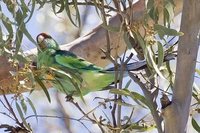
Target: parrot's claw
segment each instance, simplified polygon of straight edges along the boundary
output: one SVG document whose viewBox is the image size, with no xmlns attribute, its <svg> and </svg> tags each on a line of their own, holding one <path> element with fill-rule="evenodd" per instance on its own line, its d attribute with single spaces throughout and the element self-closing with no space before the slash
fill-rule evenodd
<svg viewBox="0 0 200 133">
<path fill-rule="evenodd" d="M 66 102 L 73 101 L 75 99 L 71 96 L 73 95 L 68 95 L 64 98 L 66 98 Z"/>
</svg>

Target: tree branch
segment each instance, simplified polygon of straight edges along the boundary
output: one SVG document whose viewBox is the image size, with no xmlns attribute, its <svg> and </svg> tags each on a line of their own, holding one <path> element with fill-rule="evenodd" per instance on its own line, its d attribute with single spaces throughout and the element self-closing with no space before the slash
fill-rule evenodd
<svg viewBox="0 0 200 133">
<path fill-rule="evenodd" d="M 110 61 L 100 58 L 105 55 L 101 52 L 100 48 L 106 48 L 106 29 L 105 29 L 99 25 L 99 26 L 86 35 L 77 39 L 71 43 L 62 45 L 61 48 L 65 50 L 69 50 L 91 62 L 97 65 L 102 66 L 106 66 L 109 62 Z M 13 85 L 15 81 L 13 79 L 10 75 L 9 71 L 13 70 L 13 69 L 7 61 L 6 57 L 2 56 L 0 58 L 0 80 L 1 88 L 4 89 L 5 94 L 28 91 L 27 89 L 21 90 L 14 90 Z M 138 21 L 143 19 L 143 16 L 145 12 L 144 10 L 145 8 L 145 3 L 144 5 L 145 0 L 140 0 L 137 2 L 132 6 L 133 12 L 132 20 L 134 21 Z M 113 45 L 118 45 L 117 53 L 121 54 L 124 50 L 126 45 L 124 41 L 123 42 L 123 37 L 120 36 L 121 33 L 113 32 L 110 34 L 111 48 L 116 46 Z M 121 23 L 119 15 L 117 15 L 110 20 L 110 25 L 113 26 L 119 27 Z M 180 13 L 182 8 L 182 0 L 175 0 L 176 7 L 175 9 L 175 13 L 176 15 Z M 36 49 L 33 49 L 25 54 L 30 55 L 36 53 Z M 112 54 L 116 52 L 116 48 L 111 51 L 111 55 Z M 120 37 L 118 38 L 116 40 L 116 37 Z M 1 91 L 0 94 L 2 94 Z"/>
<path fill-rule="evenodd" d="M 129 75 L 134 82 L 138 84 L 143 92 L 146 99 L 149 103 L 149 106 L 150 104 L 151 108 L 149 108 L 151 112 L 152 115 L 157 127 L 157 129 L 159 133 L 162 133 L 162 127 L 161 125 L 162 121 L 162 117 L 160 117 L 159 113 L 157 107 L 158 109 L 157 104 L 155 99 L 154 101 L 154 97 L 151 92 L 145 85 L 145 84 L 141 82 L 139 78 L 133 74 L 134 73 L 129 72 Z"/>
<path fill-rule="evenodd" d="M 192 93 L 192 89 L 194 77 L 195 68 L 197 55 L 200 42 L 199 38 L 200 24 L 200 0 L 191 1 L 189 0 L 184 0 L 184 4 L 183 9 L 181 25 L 181 31 L 184 32 L 184 36 L 180 37 L 180 40 L 178 48 L 178 54 L 176 72 L 175 80 L 175 84 L 173 90 L 174 95 L 173 93 L 172 101 L 170 105 L 163 109 L 163 113 L 165 124 L 165 132 L 168 133 L 185 133 L 187 130 L 187 122 L 188 120 L 191 101 Z"/>
</svg>

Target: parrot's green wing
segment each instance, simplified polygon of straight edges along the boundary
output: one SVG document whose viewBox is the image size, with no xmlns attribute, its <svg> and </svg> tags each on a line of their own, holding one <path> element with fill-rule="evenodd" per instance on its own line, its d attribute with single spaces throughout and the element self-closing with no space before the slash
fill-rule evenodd
<svg viewBox="0 0 200 133">
<path fill-rule="evenodd" d="M 84 95 L 88 93 L 93 91 L 97 91 L 102 89 L 108 86 L 113 82 L 114 82 L 114 73 L 106 72 L 100 67 L 98 67 L 91 63 L 86 61 L 83 59 L 68 51 L 58 50 L 57 50 L 54 57 L 56 62 L 56 64 L 58 64 L 63 67 L 59 68 L 62 69 L 64 72 L 66 68 L 67 69 L 75 70 L 76 73 L 80 74 L 82 81 L 80 85 L 81 89 L 81 93 Z"/>
<path fill-rule="evenodd" d="M 69 51 L 57 50 L 55 53 L 55 60 L 57 63 L 70 69 L 78 70 L 79 71 L 83 71 L 87 70 L 92 71 L 99 71 L 104 70 L 100 67 L 98 67 L 91 63 L 87 61 L 86 61 L 82 58 L 81 58 L 70 52 Z"/>
</svg>

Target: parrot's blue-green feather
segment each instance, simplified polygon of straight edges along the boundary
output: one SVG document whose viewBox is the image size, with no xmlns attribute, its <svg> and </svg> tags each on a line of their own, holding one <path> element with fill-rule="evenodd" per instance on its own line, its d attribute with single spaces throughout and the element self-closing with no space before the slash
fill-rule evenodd
<svg viewBox="0 0 200 133">
<path fill-rule="evenodd" d="M 55 88 L 62 92 L 68 94 L 66 95 L 81 96 L 87 94 L 90 92 L 98 91 L 108 86 L 113 82 L 114 82 L 115 77 L 114 73 L 104 71 L 103 68 L 95 66 L 95 65 L 83 59 L 68 51 L 60 50 L 58 45 L 55 40 L 52 39 L 52 37 L 44 33 L 37 35 L 37 39 L 38 45 L 40 50 L 38 50 L 38 58 L 37 65 L 39 69 L 43 70 L 42 77 L 42 78 L 51 82 Z"/>
<path fill-rule="evenodd" d="M 55 58 L 56 62 L 62 65 L 71 69 L 86 70 L 102 70 L 102 68 L 98 67 L 93 64 L 88 62 L 83 59 L 78 57 L 72 53 L 68 51 L 58 50 L 55 53 Z"/>
</svg>

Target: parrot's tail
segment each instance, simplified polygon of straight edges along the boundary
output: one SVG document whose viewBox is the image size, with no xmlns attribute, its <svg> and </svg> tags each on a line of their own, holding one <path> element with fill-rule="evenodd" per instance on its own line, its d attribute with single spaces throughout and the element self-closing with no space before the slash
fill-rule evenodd
<svg viewBox="0 0 200 133">
<path fill-rule="evenodd" d="M 140 61 L 132 63 L 127 64 L 126 67 L 125 71 L 136 71 L 144 69 L 147 67 L 147 63 L 146 60 L 142 60 L 144 61 Z M 175 59 L 175 57 L 178 55 L 174 54 L 167 54 L 164 58 L 164 62 L 165 62 Z M 104 71 L 110 72 L 114 72 L 116 70 L 115 67 L 112 67 L 107 69 Z"/>
</svg>

